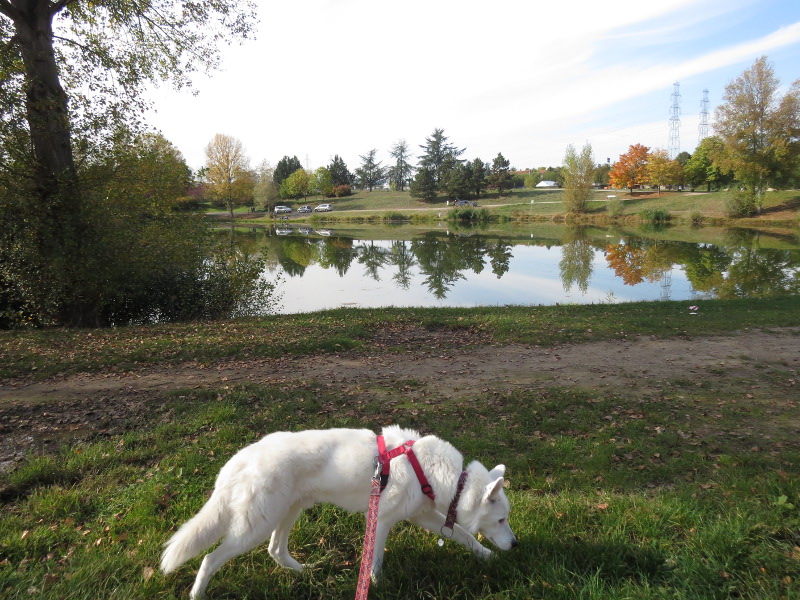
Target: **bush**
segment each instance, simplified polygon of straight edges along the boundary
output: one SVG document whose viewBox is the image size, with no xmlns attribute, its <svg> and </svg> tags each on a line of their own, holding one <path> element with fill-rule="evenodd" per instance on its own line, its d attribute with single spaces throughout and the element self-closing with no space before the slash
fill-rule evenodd
<svg viewBox="0 0 800 600">
<path fill-rule="evenodd" d="M 754 216 L 758 210 L 757 193 L 752 189 L 746 189 L 735 192 L 725 200 L 725 212 L 728 217 L 737 218 Z"/>
<path fill-rule="evenodd" d="M 342 197 L 349 196 L 353 193 L 352 192 L 351 186 L 347 185 L 339 185 L 332 188 L 332 196 L 338 198 Z"/>
<path fill-rule="evenodd" d="M 647 209 L 640 212 L 639 215 L 640 219 L 645 222 L 655 224 L 666 224 L 671 220 L 671 216 L 668 211 L 661 209 Z"/>
</svg>

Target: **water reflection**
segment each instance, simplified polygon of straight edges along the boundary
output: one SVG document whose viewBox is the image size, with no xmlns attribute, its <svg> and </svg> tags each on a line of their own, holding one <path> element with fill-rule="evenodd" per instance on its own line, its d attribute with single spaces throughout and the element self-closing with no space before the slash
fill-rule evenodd
<svg viewBox="0 0 800 600">
<path fill-rule="evenodd" d="M 765 247 L 758 233 L 737 231 L 728 234 L 722 242 L 715 244 L 668 240 L 616 232 L 562 227 L 554 237 L 539 235 L 526 239 L 516 231 L 504 237 L 434 231 L 418 235 L 409 240 L 360 240 L 331 231 L 284 229 L 255 235 L 251 242 L 265 257 L 271 271 L 284 273 L 284 312 L 296 312 L 347 305 L 372 306 L 468 306 L 492 304 L 551 304 L 561 302 L 593 302 L 617 300 L 759 297 L 800 293 L 800 250 L 795 240 L 784 249 Z"/>
</svg>

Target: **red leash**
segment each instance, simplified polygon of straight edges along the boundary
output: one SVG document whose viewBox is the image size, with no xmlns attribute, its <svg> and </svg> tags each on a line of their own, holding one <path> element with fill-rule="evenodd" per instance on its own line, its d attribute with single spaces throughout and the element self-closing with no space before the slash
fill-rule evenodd
<svg viewBox="0 0 800 600">
<path fill-rule="evenodd" d="M 375 534 L 377 526 L 377 520 L 378 508 L 381 490 L 380 477 L 380 462 L 377 466 L 375 476 L 373 477 L 368 510 L 366 518 L 366 527 L 363 552 L 355 598 L 357 600 L 367 600 L 371 580 L 370 573 L 371 566 L 374 554 L 375 538 Z"/>
<path fill-rule="evenodd" d="M 367 600 L 371 580 L 370 572 L 374 554 L 375 536 L 380 495 L 388 483 L 391 459 L 405 453 L 420 483 L 422 491 L 434 501 L 435 496 L 429 483 L 414 452 L 410 449 L 415 440 L 410 440 L 398 447 L 387 452 L 384 438 L 381 434 L 377 436 L 378 454 L 375 473 L 373 477 L 367 514 L 364 544 L 355 600 Z"/>
</svg>

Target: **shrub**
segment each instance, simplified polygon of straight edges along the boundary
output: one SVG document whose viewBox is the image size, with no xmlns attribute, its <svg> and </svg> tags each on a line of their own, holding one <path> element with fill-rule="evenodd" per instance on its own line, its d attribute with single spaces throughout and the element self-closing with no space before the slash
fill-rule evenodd
<svg viewBox="0 0 800 600">
<path fill-rule="evenodd" d="M 735 192 L 726 199 L 725 204 L 725 212 L 728 217 L 736 218 L 753 216 L 757 213 L 758 209 L 757 195 L 754 189 L 746 189 Z"/>
<path fill-rule="evenodd" d="M 639 215 L 640 219 L 648 223 L 657 224 L 663 224 L 667 223 L 671 220 L 671 216 L 668 211 L 661 209 L 647 209 L 640 212 Z"/>
<path fill-rule="evenodd" d="M 347 185 L 339 185 L 332 188 L 332 196 L 338 198 L 342 197 L 349 196 L 353 193 L 352 192 L 351 186 Z"/>
</svg>

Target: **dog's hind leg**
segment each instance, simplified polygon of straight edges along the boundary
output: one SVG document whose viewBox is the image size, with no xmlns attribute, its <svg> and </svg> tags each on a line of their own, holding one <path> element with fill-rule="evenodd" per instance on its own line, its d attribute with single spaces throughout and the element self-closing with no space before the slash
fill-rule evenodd
<svg viewBox="0 0 800 600">
<path fill-rule="evenodd" d="M 216 549 L 205 556 L 198 571 L 195 581 L 190 593 L 190 598 L 194 600 L 202 598 L 206 588 L 212 576 L 229 560 L 251 550 L 264 542 L 269 534 L 269 528 L 256 526 L 246 532 L 242 532 L 237 535 L 228 534 Z"/>
<path fill-rule="evenodd" d="M 296 520 L 304 508 L 302 504 L 298 503 L 290 508 L 272 533 L 268 549 L 270 555 L 280 566 L 298 571 L 302 571 L 304 566 L 291 556 L 288 549 L 288 538 L 293 525 Z"/>
</svg>

